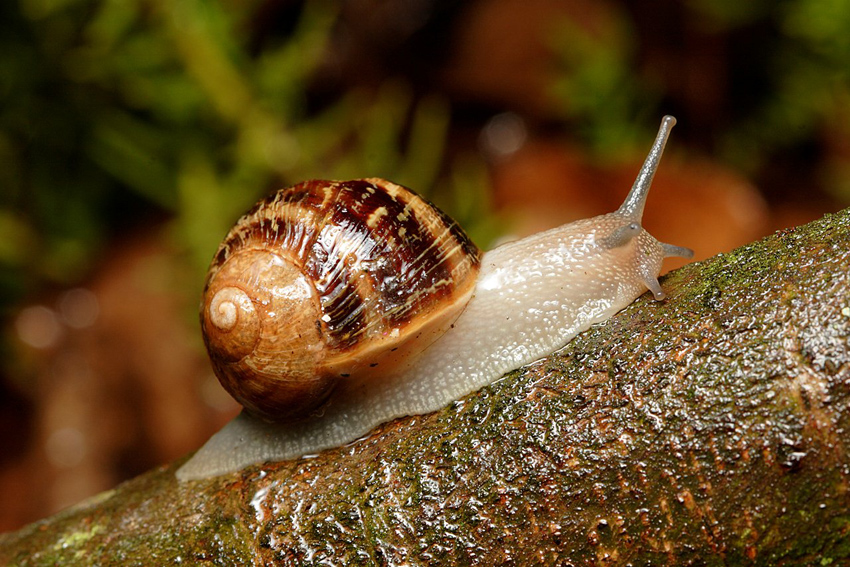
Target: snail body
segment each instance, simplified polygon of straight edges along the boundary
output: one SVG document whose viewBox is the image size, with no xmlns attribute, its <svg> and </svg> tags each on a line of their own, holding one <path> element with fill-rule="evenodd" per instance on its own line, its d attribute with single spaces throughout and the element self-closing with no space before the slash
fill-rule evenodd
<svg viewBox="0 0 850 567">
<path fill-rule="evenodd" d="M 246 408 L 176 472 L 183 481 L 220 475 L 253 464 L 299 457 L 353 441 L 380 424 L 397 417 L 432 412 L 518 368 L 561 348 L 578 333 L 608 318 L 649 289 L 658 300 L 665 296 L 657 280 L 665 256 L 691 257 L 691 250 L 658 242 L 639 225 L 648 191 L 675 118 L 667 116 L 629 195 L 618 211 L 565 225 L 481 253 L 451 219 L 408 190 L 377 178 L 347 182 L 308 182 L 283 191 L 262 202 L 238 222 L 213 261 L 202 307 L 202 326 L 217 376 Z M 334 240 L 334 230 L 326 228 L 308 239 L 303 235 L 326 219 L 339 228 L 355 223 L 375 230 L 381 218 L 407 221 L 403 232 L 397 223 L 386 223 L 378 240 L 389 246 L 379 252 L 364 239 Z M 299 228 L 282 231 L 272 205 L 305 200 L 316 206 L 290 224 Z M 324 239 L 331 243 L 322 249 L 346 248 L 327 266 L 328 253 L 306 269 L 300 244 Z M 273 302 L 278 295 L 296 299 L 303 309 L 282 308 Z M 294 380 L 288 368 L 283 379 L 267 377 L 297 359 Z M 402 259 L 387 252 L 397 244 L 406 246 Z M 268 280 L 282 274 L 288 283 L 278 286 Z M 225 328 L 224 348 L 216 335 L 218 327 Z M 273 323 L 255 325 L 271 311 Z M 347 192 L 362 199 L 339 200 Z M 284 396 L 269 392 L 284 387 Z"/>
</svg>

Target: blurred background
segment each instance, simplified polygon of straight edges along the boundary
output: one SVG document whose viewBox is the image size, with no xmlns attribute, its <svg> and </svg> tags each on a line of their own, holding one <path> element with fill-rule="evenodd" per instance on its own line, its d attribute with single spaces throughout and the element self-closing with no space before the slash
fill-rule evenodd
<svg viewBox="0 0 850 567">
<path fill-rule="evenodd" d="M 480 246 L 612 210 L 627 192 L 665 113 L 679 118 L 650 198 L 644 225 L 660 240 L 691 246 L 702 259 L 850 205 L 850 3 L 835 0 L 467 0 L 8 0 L 0 3 L 0 487 L 0 531 L 15 529 L 194 450 L 239 410 L 213 377 L 200 340 L 196 308 L 207 264 L 230 224 L 262 194 L 307 178 L 387 177 L 425 194 L 460 221 Z"/>
</svg>

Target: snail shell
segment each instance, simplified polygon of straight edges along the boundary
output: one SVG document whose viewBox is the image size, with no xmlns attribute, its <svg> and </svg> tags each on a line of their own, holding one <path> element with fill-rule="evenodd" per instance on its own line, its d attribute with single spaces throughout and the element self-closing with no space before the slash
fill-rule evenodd
<svg viewBox="0 0 850 567">
<path fill-rule="evenodd" d="M 561 348 L 578 333 L 622 310 L 648 288 L 658 300 L 665 297 L 657 279 L 663 258 L 673 256 L 692 257 L 690 249 L 657 242 L 640 224 L 650 186 L 675 118 L 666 115 L 651 150 L 624 204 L 616 211 L 539 233 L 480 254 L 453 221 L 435 209 L 419 211 L 425 202 L 401 187 L 378 179 L 343 182 L 309 182 L 273 195 L 240 220 L 216 256 L 205 295 L 203 321 L 206 332 L 222 333 L 222 338 L 206 339 L 217 373 L 224 384 L 245 399 L 246 410 L 217 433 L 176 474 L 181 481 L 217 476 L 253 464 L 302 456 L 353 441 L 391 418 L 432 412 L 520 367 Z M 265 380 L 272 369 L 293 367 L 307 386 L 292 388 L 288 378 L 269 380 L 265 386 L 230 384 L 240 379 L 254 381 L 253 368 Z M 256 417 L 282 410 L 286 418 L 294 417 L 296 402 L 321 411 L 297 422 L 272 423 Z M 274 296 L 300 296 L 304 311 L 291 307 L 280 319 Z M 386 206 L 388 218 L 417 218 L 402 231 L 398 225 L 369 222 Z M 281 270 L 296 289 L 266 280 Z M 270 390 L 281 382 L 289 392 L 280 400 Z M 395 256 L 394 247 L 403 242 L 412 249 Z M 296 356 L 298 362 L 276 360 L 279 355 Z M 369 260 L 364 264 L 354 253 L 362 249 Z M 274 323 L 258 322 L 273 313 Z M 392 349 L 401 348 L 405 357 L 398 357 Z M 353 326 L 353 319 L 370 322 Z M 245 262 L 232 260 L 245 253 Z M 337 239 L 344 232 L 354 238 Z M 278 331 L 290 338 L 276 339 Z M 229 272 L 242 274 L 233 281 Z"/>
<path fill-rule="evenodd" d="M 250 412 L 267 420 L 286 421 L 304 417 L 323 403 L 339 380 L 358 380 L 366 374 L 377 379 L 417 356 L 451 325 L 470 298 L 480 266 L 480 251 L 452 219 L 409 189 L 377 178 L 339 182 L 312 180 L 281 190 L 261 201 L 236 223 L 221 245 L 210 267 L 202 301 L 201 321 L 204 338 L 215 372 L 226 390 Z"/>
</svg>

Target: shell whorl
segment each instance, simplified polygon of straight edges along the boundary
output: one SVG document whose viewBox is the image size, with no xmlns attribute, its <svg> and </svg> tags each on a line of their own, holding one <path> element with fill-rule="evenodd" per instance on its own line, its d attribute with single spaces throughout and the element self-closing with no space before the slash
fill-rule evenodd
<svg viewBox="0 0 850 567">
<path fill-rule="evenodd" d="M 238 339 L 230 341 L 221 352 L 227 361 L 238 360 L 250 353 L 254 346 L 259 334 L 259 323 L 257 314 L 250 297 L 241 289 L 237 287 L 224 287 L 215 293 L 210 303 L 209 310 L 209 323 L 222 333 L 233 334 Z"/>
<path fill-rule="evenodd" d="M 473 289 L 480 262 L 480 251 L 453 220 L 410 190 L 383 180 L 367 179 L 341 182 L 313 180 L 279 191 L 264 199 L 239 220 L 223 242 L 210 267 L 202 307 L 202 323 L 214 368 L 222 383 L 247 408 L 268 418 L 289 418 L 291 406 L 315 407 L 326 397 L 335 379 L 388 371 L 428 346 L 459 314 Z M 278 393 L 303 382 L 311 383 L 310 392 L 290 400 Z"/>
</svg>

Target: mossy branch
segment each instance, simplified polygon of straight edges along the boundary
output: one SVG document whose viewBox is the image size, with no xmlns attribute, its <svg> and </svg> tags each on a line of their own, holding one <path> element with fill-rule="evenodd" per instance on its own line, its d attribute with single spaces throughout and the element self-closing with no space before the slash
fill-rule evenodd
<svg viewBox="0 0 850 567">
<path fill-rule="evenodd" d="M 176 464 L 153 471 L 77 507 L 0 538 L 0 562 L 22 565 L 61 564 L 141 565 L 186 563 L 318 565 L 419 564 L 463 565 L 714 564 L 837 564 L 850 560 L 850 455 L 850 214 L 849 210 L 674 272 L 663 282 L 670 298 L 662 304 L 644 296 L 614 318 L 578 336 L 565 349 L 439 411 L 389 422 L 366 440 L 304 460 L 259 466 L 213 480 L 180 484 L 174 479 Z"/>
</svg>

